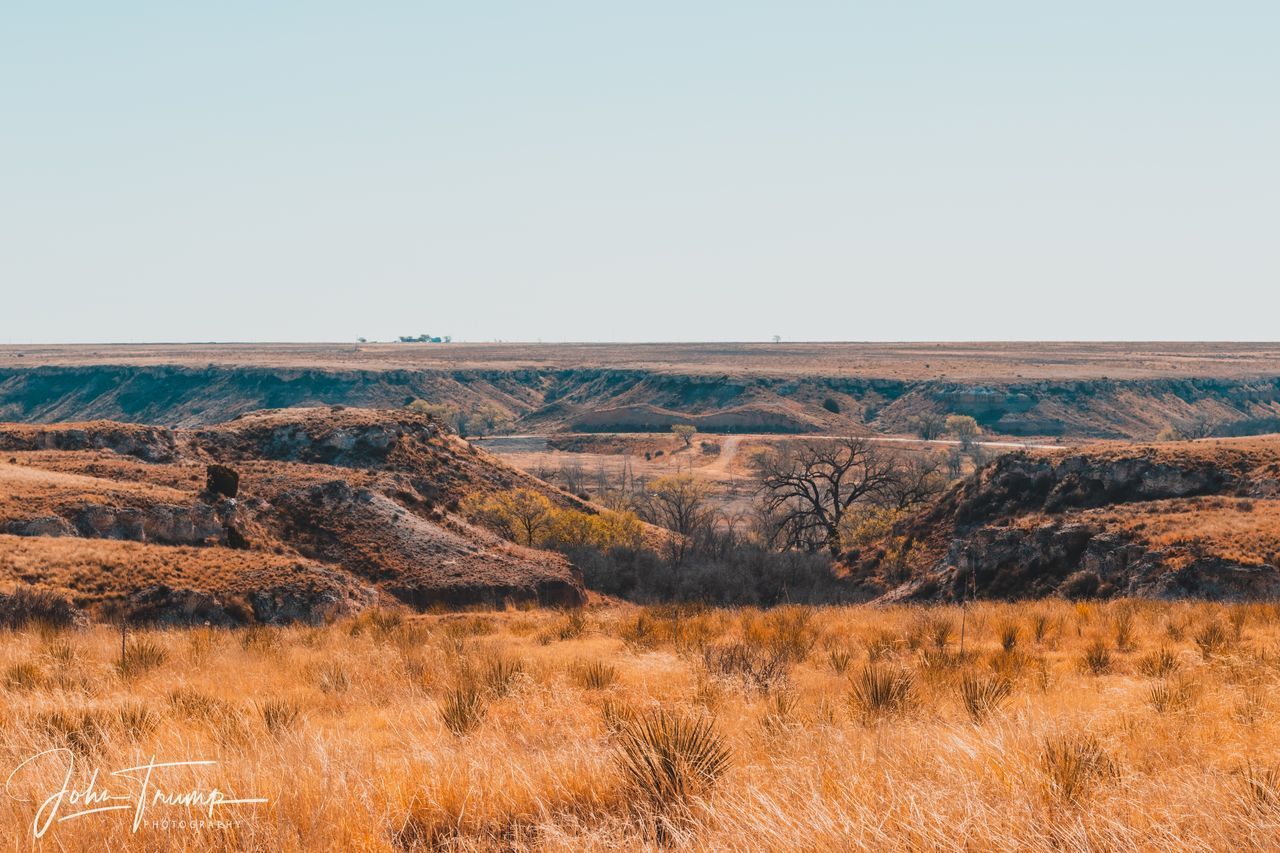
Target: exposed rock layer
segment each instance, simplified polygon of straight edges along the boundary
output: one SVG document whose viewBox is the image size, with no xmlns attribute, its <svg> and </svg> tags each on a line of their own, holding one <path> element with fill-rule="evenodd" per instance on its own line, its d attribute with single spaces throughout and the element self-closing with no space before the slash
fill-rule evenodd
<svg viewBox="0 0 1280 853">
<path fill-rule="evenodd" d="M 73 579 L 63 585 L 84 604 L 127 598 L 136 616 L 167 621 L 312 621 L 382 601 L 420 607 L 526 600 L 551 605 L 579 605 L 586 599 L 580 575 L 561 555 L 518 547 L 467 523 L 453 511 L 466 494 L 521 486 L 540 490 L 562 505 L 581 503 L 473 448 L 422 415 L 335 408 L 257 412 L 216 427 L 174 430 L 101 423 L 60 426 L 0 425 L 0 445 L 13 460 L 0 463 L 0 534 L 25 538 L 22 566 L 0 555 L 0 576 L 31 583 Z M 96 558 L 102 567 L 97 578 L 85 568 Z M 44 549 L 47 570 L 41 578 L 39 550 Z M 107 541 L 131 544 L 127 549 L 102 544 Z M 220 571 L 219 561 L 239 568 Z"/>
</svg>

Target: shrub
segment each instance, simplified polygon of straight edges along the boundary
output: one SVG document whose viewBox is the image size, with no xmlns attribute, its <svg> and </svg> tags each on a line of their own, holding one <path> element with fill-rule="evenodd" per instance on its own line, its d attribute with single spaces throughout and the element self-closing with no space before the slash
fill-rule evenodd
<svg viewBox="0 0 1280 853">
<path fill-rule="evenodd" d="M 1046 738 L 1042 745 L 1041 766 L 1047 778 L 1050 793 L 1058 799 L 1075 804 L 1085 799 L 1099 781 L 1115 774 L 1115 767 L 1108 754 L 1096 738 L 1090 734 L 1072 734 Z"/>
<path fill-rule="evenodd" d="M 345 668 L 340 662 L 332 661 L 323 664 L 317 668 L 316 675 L 317 685 L 322 692 L 327 694 L 346 693 L 350 687 L 350 678 Z"/>
<path fill-rule="evenodd" d="M 623 726 L 617 759 L 619 768 L 629 787 L 658 810 L 687 804 L 692 798 L 708 792 L 728 768 L 731 761 L 731 752 L 709 718 L 691 717 L 660 708 Z"/>
<path fill-rule="evenodd" d="M 1230 647 L 1232 640 L 1231 632 L 1220 622 L 1215 620 L 1205 625 L 1196 633 L 1194 640 L 1204 658 L 1208 659 L 1223 652 Z"/>
<path fill-rule="evenodd" d="M 833 397 L 827 397 L 822 402 L 822 408 L 834 414 L 839 414 L 841 410 L 839 403 Z"/>
<path fill-rule="evenodd" d="M 851 656 L 848 650 L 842 649 L 832 649 L 828 655 L 828 662 L 831 668 L 836 674 L 841 675 L 845 674 L 851 661 Z"/>
<path fill-rule="evenodd" d="M 500 697 L 510 692 L 518 677 L 524 673 L 525 669 L 523 660 L 495 655 L 489 658 L 484 669 L 483 678 L 485 687 L 494 695 Z"/>
<path fill-rule="evenodd" d="M 791 663 L 787 657 L 767 652 L 749 643 L 734 643 L 729 645 L 704 646 L 702 650 L 703 667 L 709 675 L 741 679 L 744 687 L 752 688 L 763 693 L 786 681 L 790 673 Z"/>
<path fill-rule="evenodd" d="M 120 672 L 126 677 L 138 676 L 164 665 L 168 658 L 168 653 L 166 649 L 153 640 L 147 637 L 136 637 L 128 642 L 123 658 L 117 665 Z"/>
<path fill-rule="evenodd" d="M 583 688 L 593 690 L 604 690 L 613 684 L 617 677 L 617 668 L 600 660 L 587 663 L 580 663 L 574 669 L 574 673 L 578 682 Z"/>
<path fill-rule="evenodd" d="M 640 548 L 644 541 L 644 525 L 633 512 L 605 510 L 597 513 L 584 512 L 576 509 L 556 507 L 542 494 L 527 488 L 493 495 L 474 493 L 463 500 L 460 511 L 473 522 L 481 524 L 522 545 L 553 548 L 564 551 L 588 548 L 606 551 L 616 548 Z"/>
<path fill-rule="evenodd" d="M 1171 674 L 1179 668 L 1179 660 L 1173 651 L 1165 646 L 1158 650 L 1147 654 L 1137 660 L 1136 667 L 1139 673 L 1145 676 L 1155 678 L 1163 678 Z"/>
<path fill-rule="evenodd" d="M 982 676 L 967 674 L 961 680 L 960 691 L 965 708 L 973 722 L 979 723 L 988 715 L 999 708 L 1012 692 L 1012 684 L 1008 679 L 998 675 Z"/>
<path fill-rule="evenodd" d="M 904 712 L 910 708 L 914 698 L 914 678 L 909 672 L 870 664 L 863 671 L 860 677 L 854 681 L 850 698 L 852 703 L 865 721 L 872 720 Z"/>
<path fill-rule="evenodd" d="M 257 705 L 258 711 L 269 733 L 279 735 L 291 730 L 300 720 L 302 709 L 300 704 L 294 700 L 282 698 L 262 700 Z"/>
<path fill-rule="evenodd" d="M 1106 674 L 1111 670 L 1112 658 L 1105 641 L 1100 638 L 1095 638 L 1086 648 L 1080 659 L 1080 666 L 1082 671 L 1098 675 Z"/>
<path fill-rule="evenodd" d="M 3 679 L 6 688 L 17 691 L 34 689 L 44 683 L 45 677 L 43 672 L 39 665 L 32 661 L 23 661 L 11 665 L 6 668 Z"/>
<path fill-rule="evenodd" d="M 444 724 L 455 736 L 463 736 L 479 725 L 488 710 L 483 694 L 472 680 L 463 678 L 446 692 L 444 699 L 440 702 L 439 711 Z"/>
<path fill-rule="evenodd" d="M 54 592 L 24 585 L 16 587 L 10 594 L 0 593 L 0 627 L 16 630 L 33 624 L 45 625 L 56 628 L 71 628 L 84 621 L 84 614 L 72 605 L 70 601 Z"/>
<path fill-rule="evenodd" d="M 1198 693 L 1195 684 L 1182 678 L 1177 679 L 1161 679 L 1152 685 L 1148 691 L 1148 702 L 1156 712 L 1162 714 L 1172 711 L 1182 710 L 1190 706 L 1194 701 Z"/>
</svg>

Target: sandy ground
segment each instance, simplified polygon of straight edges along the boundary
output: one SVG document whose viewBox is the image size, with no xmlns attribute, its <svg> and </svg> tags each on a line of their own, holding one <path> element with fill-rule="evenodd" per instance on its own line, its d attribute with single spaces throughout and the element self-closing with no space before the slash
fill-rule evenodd
<svg viewBox="0 0 1280 853">
<path fill-rule="evenodd" d="M 1280 343 L 1093 343 L 1039 342 L 1035 343 L 779 343 L 523 344 L 454 343 L 450 344 L 193 344 L 0 346 L 0 367 L 72 366 L 106 364 L 207 366 L 222 365 L 326 369 L 417 370 L 568 368 L 638 369 L 706 375 L 812 375 L 904 379 L 1002 380 L 1190 377 L 1236 378 L 1280 375 Z"/>
</svg>

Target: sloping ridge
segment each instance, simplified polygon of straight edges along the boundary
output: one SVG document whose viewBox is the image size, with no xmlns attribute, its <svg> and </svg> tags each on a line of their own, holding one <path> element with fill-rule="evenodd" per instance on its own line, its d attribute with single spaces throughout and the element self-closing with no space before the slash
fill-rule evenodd
<svg viewBox="0 0 1280 853">
<path fill-rule="evenodd" d="M 683 422 L 718 432 L 786 432 L 841 431 L 860 426 L 893 433 L 910 432 L 921 415 L 971 414 L 988 432 L 1007 435 L 1150 439 L 1166 427 L 1198 422 L 1217 425 L 1220 435 L 1240 435 L 1280 429 L 1280 377 L 1209 377 L 959 380 L 923 376 L 906 379 L 822 375 L 798 361 L 792 373 L 782 374 L 670 372 L 649 368 L 579 368 L 357 369 L 213 365 L 204 366 L 100 364 L 0 369 L 0 419 L 24 422 L 61 422 L 100 419 L 190 427 L 219 423 L 254 410 L 304 406 L 402 407 L 414 399 L 453 405 L 464 411 L 497 410 L 521 432 L 592 431 L 645 431 Z"/>
<path fill-rule="evenodd" d="M 83 606 L 122 606 L 139 618 L 218 622 L 320 620 L 379 602 L 420 608 L 527 601 L 550 605 L 579 605 L 586 600 L 580 574 L 559 554 L 517 547 L 464 521 L 455 511 L 466 494 L 522 487 L 540 490 L 562 506 L 582 503 L 480 451 L 422 415 L 334 407 L 256 412 L 217 427 L 177 430 L 102 422 L 56 426 L 0 425 L 0 581 L 36 583 L 65 590 Z M 213 483 L 208 466 L 221 466 L 239 480 L 235 489 Z"/>
<path fill-rule="evenodd" d="M 1280 592 L 1280 436 L 1061 452 L 1019 452 L 1000 457 L 954 487 L 937 504 L 899 523 L 884 543 L 852 556 L 850 572 L 867 597 L 882 600 L 954 601 L 969 597 L 1016 599 L 1058 595 L 1075 598 L 1128 595 L 1165 598 L 1196 597 L 1227 599 L 1272 598 Z"/>
</svg>

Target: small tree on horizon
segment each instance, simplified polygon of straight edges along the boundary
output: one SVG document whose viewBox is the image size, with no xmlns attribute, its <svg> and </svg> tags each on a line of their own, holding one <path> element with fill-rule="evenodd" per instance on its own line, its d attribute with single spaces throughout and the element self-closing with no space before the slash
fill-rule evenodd
<svg viewBox="0 0 1280 853">
<path fill-rule="evenodd" d="M 694 437 L 697 432 L 696 426 L 689 424 L 676 424 L 671 427 L 672 433 L 681 440 L 686 448 L 691 446 Z"/>
</svg>

